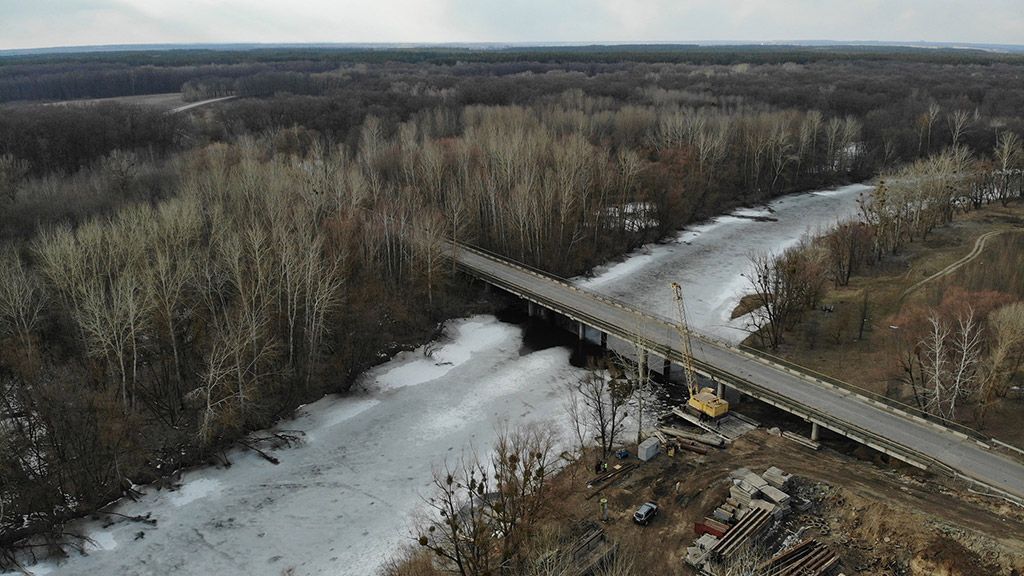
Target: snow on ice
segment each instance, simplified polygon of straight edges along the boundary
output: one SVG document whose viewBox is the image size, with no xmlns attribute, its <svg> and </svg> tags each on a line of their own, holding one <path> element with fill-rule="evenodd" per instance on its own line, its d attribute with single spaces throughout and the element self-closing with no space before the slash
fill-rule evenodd
<svg viewBox="0 0 1024 576">
<path fill-rule="evenodd" d="M 494 440 L 498 425 L 557 420 L 563 415 L 562 387 L 581 373 L 568 364 L 569 351 L 560 347 L 522 354 L 522 330 L 489 316 L 477 316 L 450 323 L 442 340 L 401 355 L 367 373 L 351 395 L 327 397 L 301 408 L 293 420 L 281 423 L 278 429 L 304 432 L 304 443 L 274 452 L 281 462 L 276 467 L 252 452 L 231 452 L 232 467 L 204 467 L 183 473 L 179 490 L 148 488 L 138 502 L 122 501 L 112 510 L 125 515 L 152 514 L 157 526 L 121 521 L 106 525 L 88 519 L 71 528 L 92 538 L 86 553 L 29 567 L 34 574 L 114 574 L 129 576 L 174 574 L 277 575 L 291 568 L 296 575 L 370 575 L 399 544 L 410 541 L 411 516 L 421 507 L 434 465 L 459 456 L 468 445 L 484 449 Z M 674 242 L 648 246 L 577 284 L 620 298 L 655 313 L 674 317 L 670 281 L 682 281 L 692 325 L 735 342 L 743 337 L 742 320 L 730 321 L 728 316 L 742 294 L 748 253 L 755 249 L 782 250 L 805 233 L 855 214 L 857 196 L 870 187 L 855 185 L 830 191 L 784 197 L 760 209 L 741 211 L 683 231 Z"/>
</svg>

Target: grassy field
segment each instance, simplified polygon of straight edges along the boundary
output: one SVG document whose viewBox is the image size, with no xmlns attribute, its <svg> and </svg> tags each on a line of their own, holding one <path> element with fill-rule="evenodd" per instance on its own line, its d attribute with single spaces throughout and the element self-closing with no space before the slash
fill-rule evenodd
<svg viewBox="0 0 1024 576">
<path fill-rule="evenodd" d="M 88 106 L 105 103 L 113 103 L 145 106 L 167 111 L 189 104 L 183 98 L 181 93 L 175 92 L 174 93 L 154 94 L 147 95 L 92 99 L 67 100 L 47 103 L 47 105 L 62 106 Z M 33 103 L 12 103 L 7 106 L 15 106 L 31 104 L 37 104 Z"/>
<path fill-rule="evenodd" d="M 822 303 L 832 307 L 832 312 L 813 311 L 787 338 L 777 353 L 789 360 L 873 391 L 913 404 L 912 392 L 900 379 L 902 373 L 897 352 L 902 328 L 899 324 L 920 309 L 939 305 L 948 291 L 960 289 L 975 293 L 990 291 L 1002 293 L 993 297 L 1024 299 L 1024 206 L 1016 204 L 1008 207 L 992 206 L 962 215 L 951 224 L 935 231 L 925 240 L 910 244 L 906 251 L 851 279 L 849 286 L 830 289 Z M 1019 424 L 1019 418 L 1024 412 L 1024 398 L 1011 394 L 990 410 L 982 425 L 969 411 L 962 415 L 964 423 L 1016 446 L 1024 446 L 1024 429 Z M 1015 384 L 1022 384 L 1022 375 L 1017 373 Z"/>
</svg>

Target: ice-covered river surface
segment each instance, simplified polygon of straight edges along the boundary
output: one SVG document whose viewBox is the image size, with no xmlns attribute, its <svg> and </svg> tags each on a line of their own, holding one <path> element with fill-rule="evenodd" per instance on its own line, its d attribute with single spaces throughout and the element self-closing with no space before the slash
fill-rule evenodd
<svg viewBox="0 0 1024 576">
<path fill-rule="evenodd" d="M 344 397 L 330 396 L 300 409 L 297 417 L 278 428 L 304 432 L 303 444 L 275 452 L 281 463 L 276 466 L 251 453 L 233 452 L 231 468 L 207 467 L 184 473 L 180 490 L 145 489 L 140 501 L 120 503 L 111 510 L 125 515 L 151 514 L 158 524 L 86 521 L 72 528 L 92 538 L 87 553 L 59 561 L 45 561 L 29 568 L 36 574 L 87 575 L 242 574 L 249 576 L 290 574 L 372 575 L 391 551 L 410 537 L 411 516 L 421 505 L 435 464 L 458 457 L 467 446 L 488 447 L 502 423 L 557 421 L 563 415 L 563 384 L 576 378 L 579 371 L 569 365 L 569 350 L 558 347 L 533 352 L 523 347 L 522 330 L 486 315 L 450 322 L 444 341 L 432 344 L 430 357 L 422 349 L 401 355 L 364 375 L 358 390 Z M 743 338 L 742 320 L 729 322 L 729 315 L 742 293 L 750 250 L 782 250 L 807 232 L 854 214 L 858 195 L 869 187 L 854 185 L 835 190 L 788 196 L 759 209 L 738 211 L 682 232 L 675 241 L 644 248 L 579 283 L 671 318 L 675 314 L 669 283 L 678 280 L 684 285 L 691 324 L 733 341 Z"/>
</svg>

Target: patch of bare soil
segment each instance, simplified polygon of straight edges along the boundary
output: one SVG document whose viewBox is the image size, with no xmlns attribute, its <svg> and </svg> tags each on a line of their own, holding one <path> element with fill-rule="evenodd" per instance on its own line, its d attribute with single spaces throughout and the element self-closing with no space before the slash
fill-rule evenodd
<svg viewBox="0 0 1024 576">
<path fill-rule="evenodd" d="M 747 314 L 763 306 L 760 296 L 753 294 L 749 294 L 742 297 L 738 305 L 732 311 L 730 319 L 734 319 Z"/>
</svg>

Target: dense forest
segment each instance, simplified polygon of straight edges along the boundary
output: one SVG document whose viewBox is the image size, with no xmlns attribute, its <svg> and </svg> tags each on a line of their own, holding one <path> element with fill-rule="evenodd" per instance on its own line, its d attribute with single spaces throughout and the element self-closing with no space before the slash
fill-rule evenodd
<svg viewBox="0 0 1024 576">
<path fill-rule="evenodd" d="M 862 179 L 955 156 L 1009 173 L 1022 167 L 1016 136 L 1024 133 L 1024 58 L 965 50 L 604 48 L 505 50 L 167 52 L 0 58 L 0 102 L 0 137 L 0 548 L 6 556 L 33 534 L 64 541 L 62 524 L 167 473 L 210 456 L 326 392 L 344 392 L 363 369 L 430 337 L 442 320 L 488 304 L 445 260 L 446 239 L 467 241 L 562 275 L 573 275 L 705 217 L 783 194 Z M 125 102 L 70 106 L 41 101 L 179 92 L 191 100 L 234 94 L 237 98 L 179 115 Z"/>
</svg>

